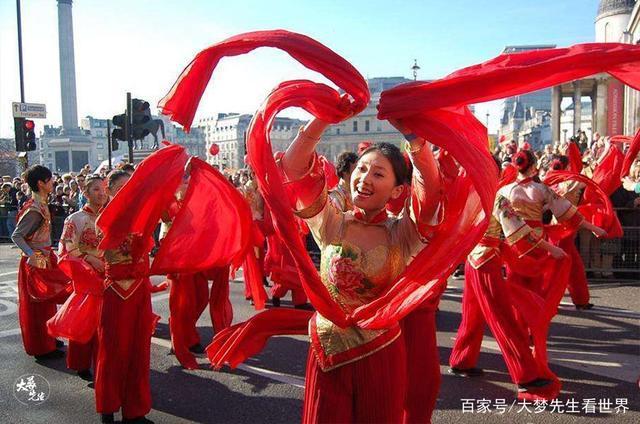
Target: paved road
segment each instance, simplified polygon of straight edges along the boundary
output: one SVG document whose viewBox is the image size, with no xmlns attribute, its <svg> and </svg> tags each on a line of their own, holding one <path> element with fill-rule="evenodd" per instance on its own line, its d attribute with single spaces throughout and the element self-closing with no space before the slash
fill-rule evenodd
<svg viewBox="0 0 640 424">
<path fill-rule="evenodd" d="M 471 380 L 448 376 L 446 366 L 460 318 L 461 281 L 452 281 L 444 295 L 437 318 L 441 366 L 443 377 L 434 423 L 597 423 L 605 420 L 620 423 L 640 423 L 640 393 L 635 383 L 640 373 L 640 306 L 640 286 L 618 282 L 592 283 L 592 296 L 597 308 L 587 312 L 576 312 L 565 300 L 552 326 L 549 348 L 552 369 L 561 376 L 564 385 L 559 404 L 545 406 L 513 404 L 513 389 L 494 339 L 489 336 L 485 338 L 479 364 L 485 369 L 485 377 Z M 169 353 L 168 310 L 168 294 L 158 293 L 153 296 L 153 310 L 162 317 L 152 342 L 151 357 L 151 374 L 153 409 L 148 417 L 159 423 L 295 423 L 300 421 L 304 379 L 304 366 L 308 345 L 304 337 L 275 337 L 262 353 L 237 370 L 216 372 L 210 370 L 204 357 L 199 358 L 201 370 L 185 371 Z M 40 364 L 23 353 L 17 320 L 16 283 L 17 250 L 0 244 L 0 423 L 86 423 L 99 421 L 95 412 L 92 386 L 65 369 L 64 359 Z M 20 403 L 14 395 L 19 381 L 33 375 L 41 376 L 49 382 L 50 394 L 47 400 L 37 405 L 30 402 Z M 244 320 L 254 312 L 243 299 L 241 281 L 231 283 L 231 293 L 236 321 Z M 208 313 L 199 320 L 199 332 L 206 343 L 212 336 Z M 488 404 L 490 413 L 477 411 Z M 592 414 L 590 398 L 596 403 Z M 607 412 L 609 398 L 611 414 Z"/>
</svg>

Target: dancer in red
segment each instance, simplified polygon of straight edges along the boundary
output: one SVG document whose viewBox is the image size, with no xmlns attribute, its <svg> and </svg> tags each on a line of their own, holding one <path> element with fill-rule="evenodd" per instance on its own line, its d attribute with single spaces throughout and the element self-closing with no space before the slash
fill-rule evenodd
<svg viewBox="0 0 640 424">
<path fill-rule="evenodd" d="M 306 220 L 322 251 L 321 277 L 334 300 L 348 311 L 373 299 L 402 271 L 405 265 L 426 243 L 428 235 L 420 233 L 411 217 L 429 217 L 424 222 L 431 222 L 437 211 L 439 171 L 430 149 L 424 140 L 408 134 L 412 149 L 412 158 L 416 167 L 413 191 L 420 203 L 412 202 L 412 214 L 408 208 L 401 218 L 390 218 L 385 211 L 385 203 L 401 194 L 407 171 L 403 157 L 395 146 L 384 144 L 372 146 L 361 155 L 351 179 L 352 198 L 355 210 L 344 213 L 329 202 L 323 175 L 314 152 L 315 146 L 328 123 L 315 119 L 301 132 L 288 149 L 281 161 L 282 170 L 296 190 L 298 201 L 304 208 L 296 213 Z M 399 324 L 383 330 L 367 330 L 354 326 L 341 328 L 317 313 L 310 323 L 311 348 L 308 359 L 303 422 L 400 422 L 403 416 L 406 381 L 406 354 Z"/>
<path fill-rule="evenodd" d="M 514 303 L 509 289 L 502 274 L 501 239 L 504 238 L 505 242 L 521 256 L 525 255 L 537 247 L 542 248 L 558 259 L 565 257 L 565 252 L 533 234 L 533 230 L 515 213 L 507 199 L 499 194 L 496 198 L 493 212 L 489 227 L 482 239 L 469 256 L 465 268 L 465 284 L 462 303 L 462 320 L 450 358 L 450 373 L 462 376 L 473 376 L 482 374 L 482 370 L 476 367 L 483 337 L 485 321 L 488 324 L 501 350 L 509 372 L 513 382 L 518 385 L 518 392 L 534 394 L 545 399 L 554 399 L 559 392 L 548 387 L 553 382 L 540 375 L 529 345 L 528 335 L 516 323 L 516 318 L 513 311 Z"/>
<path fill-rule="evenodd" d="M 170 283 L 169 309 L 170 309 L 169 325 L 171 337 L 172 350 L 181 365 L 186 369 L 197 369 L 198 365 L 192 353 L 203 353 L 204 349 L 200 343 L 200 338 L 196 327 L 197 321 L 209 302 L 209 289 L 207 276 L 201 272 L 195 273 L 181 273 L 169 274 L 167 277 Z M 174 201 L 162 218 L 162 226 L 159 238 L 162 241 L 169 230 L 172 222 L 181 207 L 188 184 L 189 175 L 185 175 L 181 185 L 176 193 Z"/>
<path fill-rule="evenodd" d="M 62 235 L 59 244 L 58 254 L 62 257 L 66 255 L 80 258 L 86 262 L 99 274 L 104 275 L 104 264 L 101 253 L 98 249 L 99 239 L 96 233 L 96 228 L 95 224 L 98 211 L 102 209 L 107 200 L 103 178 L 96 176 L 90 176 L 86 180 L 83 192 L 88 201 L 86 205 L 79 211 L 72 214 L 65 219 Z M 97 336 L 93 336 L 88 343 L 80 343 L 70 340 L 67 357 L 67 368 L 77 371 L 80 377 L 86 380 L 92 380 L 91 369 L 92 362 L 97 352 Z"/>
<path fill-rule="evenodd" d="M 590 301 L 589 289 L 583 261 L 576 247 L 575 242 L 576 234 L 561 239 L 558 244 L 571 258 L 571 268 L 568 289 L 573 303 L 578 310 L 590 309 L 594 306 Z M 585 184 L 578 181 L 569 181 L 562 182 L 554 187 L 557 194 L 563 197 L 576 207 L 578 206 L 582 198 L 584 192 Z M 556 171 L 568 169 L 570 162 L 568 156 L 560 156 L 552 161 L 551 168 Z"/>
<path fill-rule="evenodd" d="M 67 277 L 56 267 L 57 261 L 51 249 L 51 218 L 46 200 L 53 187 L 52 175 L 49 169 L 40 165 L 35 165 L 26 170 L 26 180 L 32 192 L 32 197 L 19 212 L 17 224 L 11 238 L 22 251 L 18 275 L 19 319 L 25 352 L 39 360 L 54 359 L 64 356 L 64 352 L 56 348 L 63 346 L 47 333 L 46 323 L 57 311 L 56 303 L 62 303 L 70 293 L 72 288 Z"/>
<path fill-rule="evenodd" d="M 146 242 L 132 233 L 118 248 L 104 251 L 106 282 L 102 314 L 98 330 L 98 357 L 95 380 L 96 402 L 97 412 L 102 414 L 102 422 L 114 422 L 114 412 L 122 409 L 123 422 L 152 422 L 144 417 L 151 409 L 151 396 L 149 379 L 150 361 L 150 340 L 155 324 L 155 317 L 151 310 L 150 291 L 151 284 L 148 277 L 148 258 L 145 253 Z M 123 171 L 113 171 L 108 178 L 108 191 L 111 196 L 115 196 L 128 180 L 130 175 Z"/>
<path fill-rule="evenodd" d="M 241 187 L 241 191 L 250 207 L 253 219 L 253 223 L 252 240 L 254 248 L 248 252 L 243 265 L 243 276 L 245 283 L 245 298 L 255 305 L 257 309 L 262 309 L 267 296 L 265 290 L 261 285 L 267 286 L 264 264 L 265 254 L 265 236 L 264 202 L 262 197 L 258 190 L 257 185 L 254 178 L 250 176 L 249 180 Z"/>
</svg>

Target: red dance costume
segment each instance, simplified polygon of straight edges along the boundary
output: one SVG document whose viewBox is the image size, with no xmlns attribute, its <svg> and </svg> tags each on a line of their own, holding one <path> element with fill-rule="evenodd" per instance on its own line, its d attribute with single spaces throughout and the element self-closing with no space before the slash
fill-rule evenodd
<svg viewBox="0 0 640 424">
<path fill-rule="evenodd" d="M 151 410 L 150 371 L 150 342 L 158 317 L 152 313 L 150 294 L 150 282 L 148 276 L 148 260 L 145 256 L 134 261 L 134 249 L 133 236 L 129 236 L 118 248 L 104 252 L 107 289 L 104 294 L 103 308 L 98 331 L 98 358 L 95 382 L 97 413 L 110 414 L 122 409 L 123 418 L 130 419 L 146 415 Z"/>
<path fill-rule="evenodd" d="M 589 289 L 583 261 L 576 247 L 575 242 L 576 234 L 563 238 L 559 241 L 558 246 L 564 250 L 569 255 L 571 262 L 571 268 L 568 289 L 574 305 L 585 305 L 589 304 L 590 298 Z M 556 185 L 556 192 L 577 207 L 579 205 L 585 186 L 586 185 L 578 181 L 567 181 Z"/>
<path fill-rule="evenodd" d="M 400 325 L 396 324 L 384 329 L 368 330 L 354 325 L 341 328 L 317 312 L 309 323 L 311 346 L 307 367 L 307 381 L 303 422 L 400 422 L 403 418 L 406 384 L 406 354 Z M 429 241 L 418 230 L 415 219 L 431 212 L 431 219 L 437 207 L 432 199 L 425 200 L 423 204 L 411 203 L 400 217 L 390 217 L 384 209 L 371 222 L 365 222 L 359 210 L 342 212 L 329 200 L 322 173 L 316 160 L 308 174 L 300 180 L 290 183 L 295 190 L 313 193 L 319 186 L 323 187 L 315 202 L 297 214 L 307 223 L 321 250 L 321 264 L 320 275 L 325 286 L 336 303 L 347 312 L 351 312 L 357 307 L 372 301 L 403 271 L 406 265 Z M 412 189 L 418 199 L 423 188 L 423 182 L 417 170 Z"/>
<path fill-rule="evenodd" d="M 462 304 L 462 320 L 450 358 L 451 368 L 468 369 L 476 367 L 483 337 L 485 321 L 488 324 L 503 354 L 504 359 L 513 382 L 519 384 L 530 382 L 542 376 L 538 373 L 537 366 L 528 343 L 528 336 L 517 323 L 513 308 L 514 306 L 513 295 L 502 274 L 501 237 L 504 236 L 505 242 L 521 257 L 532 251 L 540 241 L 540 236 L 534 234 L 532 229 L 517 215 L 504 195 L 498 194 L 495 201 L 494 208 L 489 227 L 483 238 L 469 256 L 465 266 L 465 285 Z"/>
<path fill-rule="evenodd" d="M 32 356 L 43 355 L 56 350 L 56 339 L 48 334 L 46 322 L 55 315 L 57 310 L 56 304 L 64 302 L 72 291 L 72 287 L 68 278 L 57 266 L 57 259 L 51 248 L 51 218 L 47 204 L 46 198 L 34 191 L 32 200 L 28 201 L 19 213 L 17 225 L 12 237 L 14 241 L 22 251 L 18 274 L 19 319 L 25 353 Z M 34 263 L 28 259 L 32 254 L 36 254 Z"/>
<path fill-rule="evenodd" d="M 97 260 L 103 261 L 102 255 L 98 248 L 100 239 L 97 234 L 95 224 L 98 214 L 87 205 L 80 210 L 70 215 L 65 220 L 58 253 L 63 258 L 67 256 L 84 259 L 90 256 Z M 97 335 L 94 333 L 90 340 L 84 344 L 70 339 L 67 357 L 67 367 L 77 371 L 90 370 L 93 362 L 94 366 L 97 353 Z M 74 296 L 82 295 L 80 285 L 74 280 Z M 96 315 L 100 311 L 87 311 L 92 315 Z"/>
</svg>

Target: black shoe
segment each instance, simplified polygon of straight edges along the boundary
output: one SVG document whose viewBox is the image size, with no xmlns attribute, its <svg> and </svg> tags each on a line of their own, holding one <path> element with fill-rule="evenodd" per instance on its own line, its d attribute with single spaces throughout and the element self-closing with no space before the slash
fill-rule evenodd
<svg viewBox="0 0 640 424">
<path fill-rule="evenodd" d="M 84 370 L 81 370 L 77 372 L 77 375 L 82 379 L 86 381 L 93 381 L 93 377 L 91 371 L 88 369 Z"/>
<path fill-rule="evenodd" d="M 58 349 L 52 351 L 45 354 L 39 355 L 35 355 L 36 360 L 41 361 L 64 358 L 65 352 Z"/>
<path fill-rule="evenodd" d="M 56 348 L 60 348 L 64 347 L 64 342 L 61 340 L 56 339 L 55 343 L 56 347 Z"/>
<path fill-rule="evenodd" d="M 101 414 L 101 423 L 114 423 L 114 414 L 112 413 L 108 414 Z"/>
<path fill-rule="evenodd" d="M 276 297 L 272 297 L 272 305 L 275 307 L 280 307 L 281 305 L 280 298 Z"/>
<path fill-rule="evenodd" d="M 480 368 L 474 368 L 464 369 L 452 367 L 447 371 L 451 374 L 462 377 L 476 377 L 484 375 L 484 371 Z"/>
<path fill-rule="evenodd" d="M 197 343 L 189 348 L 189 351 L 193 353 L 200 354 L 204 353 L 205 351 L 204 347 L 199 343 Z"/>
<path fill-rule="evenodd" d="M 532 389 L 545 387 L 551 384 L 553 380 L 551 380 L 539 378 L 534 380 L 527 383 L 518 384 L 517 386 L 518 388 L 518 392 L 521 393 L 527 392 Z"/>
<path fill-rule="evenodd" d="M 312 311 L 315 311 L 315 308 L 309 303 L 304 303 L 306 304 L 296 305 L 293 307 L 296 309 Z"/>
<path fill-rule="evenodd" d="M 588 304 L 580 305 L 575 305 L 576 310 L 588 310 L 593 308 L 594 304 L 590 303 L 586 303 Z"/>
<path fill-rule="evenodd" d="M 142 417 L 139 417 L 128 419 L 123 418 L 122 423 L 126 423 L 147 424 L 153 424 L 154 422 L 144 416 L 140 416 Z"/>
</svg>

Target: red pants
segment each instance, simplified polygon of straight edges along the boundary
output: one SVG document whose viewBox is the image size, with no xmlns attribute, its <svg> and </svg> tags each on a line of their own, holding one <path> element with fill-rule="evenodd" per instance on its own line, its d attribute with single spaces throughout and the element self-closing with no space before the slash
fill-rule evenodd
<svg viewBox="0 0 640 424">
<path fill-rule="evenodd" d="M 121 407 L 123 417 L 129 419 L 145 415 L 151 410 L 150 373 L 150 341 L 153 330 L 154 322 L 151 306 L 149 283 L 144 280 L 130 297 L 124 301 L 111 287 L 105 290 L 102 314 L 98 332 L 98 358 L 95 379 L 97 413 L 116 413 Z"/>
<path fill-rule="evenodd" d="M 369 356 L 326 372 L 321 370 L 312 349 L 310 349 L 307 362 L 305 394 L 303 414 L 303 424 L 316 423 L 398 423 L 402 421 L 406 382 L 405 344 L 401 336 L 388 346 Z"/>
<path fill-rule="evenodd" d="M 430 423 L 432 414 L 436 403 L 441 379 L 439 355 L 436 336 L 435 310 L 430 308 L 423 308 L 415 310 L 401 321 L 407 358 L 407 390 L 403 423 Z"/>
<path fill-rule="evenodd" d="M 462 320 L 450 358 L 450 367 L 466 369 L 476 367 L 483 337 L 485 319 L 488 324 L 501 350 L 512 379 L 516 384 L 532 381 L 538 377 L 537 366 L 528 343 L 527 335 L 517 323 L 507 286 L 502 274 L 500 261 L 493 259 L 479 269 L 475 269 L 467 262 L 465 266 L 465 285 L 462 304 Z"/>
<path fill-rule="evenodd" d="M 278 283 L 274 283 L 271 290 L 271 297 L 282 298 L 286 295 L 289 290 L 291 290 L 292 301 L 295 306 L 299 305 L 303 305 L 307 303 L 307 296 L 302 288 L 298 289 L 294 289 Z"/>
<path fill-rule="evenodd" d="M 183 366 L 188 369 L 197 369 L 198 365 L 193 354 L 189 351 L 189 347 L 197 344 L 201 341 L 196 328 L 197 321 L 209 302 L 209 291 L 207 278 L 202 272 L 194 274 L 179 274 L 171 278 L 171 285 L 169 301 L 170 316 L 169 323 L 172 344 L 176 357 Z"/>
<path fill-rule="evenodd" d="M 69 340 L 69 344 L 66 357 L 67 368 L 77 371 L 90 370 L 92 366 L 92 362 L 95 365 L 97 361 L 97 353 L 98 355 L 97 346 L 97 334 L 87 343 L 80 343 Z"/>
<path fill-rule="evenodd" d="M 27 287 L 26 262 L 27 257 L 22 257 L 20 262 L 18 278 L 19 320 L 25 352 L 29 355 L 33 356 L 46 354 L 56 349 L 55 338 L 48 335 L 46 323 L 50 318 L 54 316 L 57 310 L 57 306 L 55 302 L 35 302 L 29 295 Z"/>
<path fill-rule="evenodd" d="M 574 305 L 585 305 L 589 303 L 590 297 L 583 261 L 575 245 L 575 236 L 568 238 L 562 239 L 559 244 L 559 247 L 563 249 L 571 258 L 571 269 L 568 284 L 568 289 Z"/>
<path fill-rule="evenodd" d="M 208 275 L 209 279 L 213 280 L 209 298 L 209 309 L 212 325 L 215 333 L 216 333 L 231 325 L 233 317 L 233 309 L 229 297 L 229 277 L 230 267 L 226 266 L 208 271 Z"/>
</svg>

